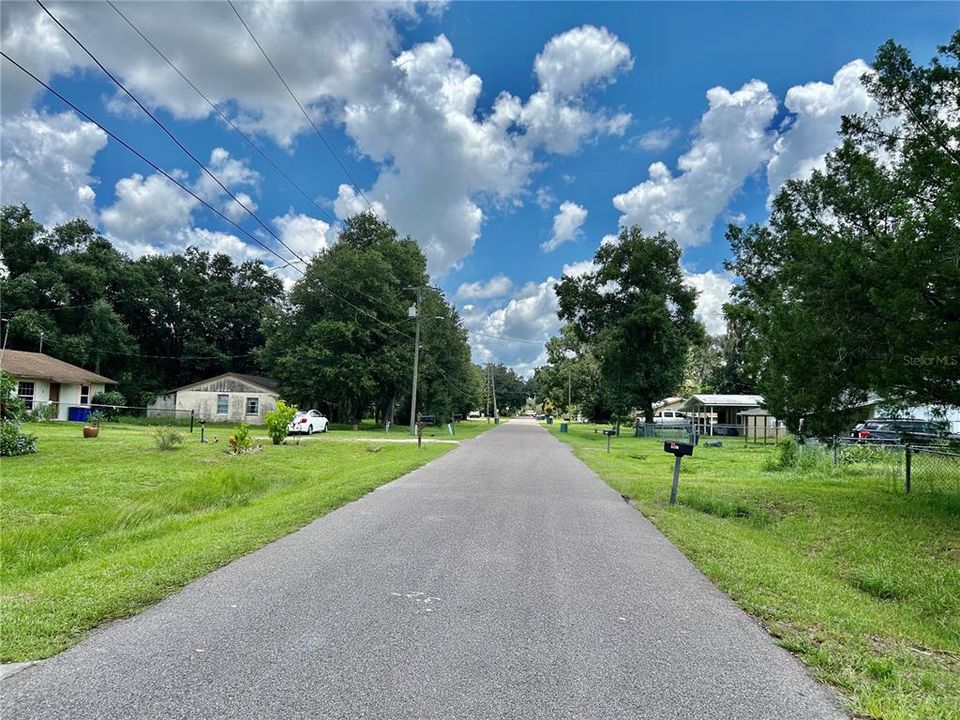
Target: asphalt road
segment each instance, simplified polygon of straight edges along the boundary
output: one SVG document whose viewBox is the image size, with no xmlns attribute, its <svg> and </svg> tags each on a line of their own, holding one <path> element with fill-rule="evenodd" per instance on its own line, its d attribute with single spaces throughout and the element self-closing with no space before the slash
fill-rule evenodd
<svg viewBox="0 0 960 720">
<path fill-rule="evenodd" d="M 463 444 L 451 453 L 286 537 L 199 580 L 135 618 L 107 626 L 68 652 L 2 680 L 0 714 L 5 720 L 23 718 L 571 718 L 809 720 L 844 717 L 831 693 L 815 683 L 797 662 L 711 584 L 654 527 L 537 424 L 514 421 Z"/>
</svg>

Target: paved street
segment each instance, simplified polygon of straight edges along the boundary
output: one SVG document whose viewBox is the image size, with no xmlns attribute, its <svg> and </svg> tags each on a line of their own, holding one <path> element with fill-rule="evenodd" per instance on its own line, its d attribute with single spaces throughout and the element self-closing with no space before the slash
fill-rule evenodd
<svg viewBox="0 0 960 720">
<path fill-rule="evenodd" d="M 829 692 L 816 685 L 798 662 L 773 644 L 765 632 L 709 583 L 654 527 L 537 424 L 516 420 L 469 441 L 429 465 L 200 580 L 133 619 L 109 625 L 72 650 L 2 681 L 2 718 L 571 718 L 809 720 L 844 717 Z M 665 456 L 665 492 L 673 460 Z"/>
</svg>

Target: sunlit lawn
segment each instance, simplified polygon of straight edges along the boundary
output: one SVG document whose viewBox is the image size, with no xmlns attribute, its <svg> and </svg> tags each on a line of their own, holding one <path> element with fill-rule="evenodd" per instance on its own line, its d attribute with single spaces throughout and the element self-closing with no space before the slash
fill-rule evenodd
<svg viewBox="0 0 960 720">
<path fill-rule="evenodd" d="M 224 453 L 229 428 L 208 428 L 207 438 L 220 438 L 216 444 L 199 444 L 199 427 L 174 451 L 157 451 L 146 427 L 104 423 L 98 439 L 84 440 L 76 423 L 27 424 L 26 429 L 39 436 L 39 454 L 0 460 L 2 495 L 0 547 L 2 598 L 0 622 L 0 661 L 43 658 L 74 644 L 91 628 L 109 619 L 129 615 L 169 594 L 191 580 L 261 546 L 453 449 L 456 445 L 337 442 L 364 433 L 328 432 L 327 441 L 267 445 L 258 453 L 238 457 Z"/>
<path fill-rule="evenodd" d="M 606 439 L 592 427 L 573 424 L 569 434 L 560 434 L 558 424 L 547 428 L 572 445 L 576 454 L 618 491 L 627 496 L 724 591 L 765 625 L 778 642 L 806 663 L 817 678 L 838 688 L 856 717 L 918 720 L 960 718 L 960 494 L 942 495 L 919 491 L 906 495 L 899 484 L 864 473 L 848 476 L 831 472 L 766 471 L 761 468 L 772 447 L 744 446 L 742 439 L 725 439 L 723 448 L 696 447 L 693 458 L 683 458 L 678 507 L 668 506 L 674 456 L 664 453 L 662 441 L 621 437 L 613 438 L 610 455 L 606 453 Z"/>
</svg>

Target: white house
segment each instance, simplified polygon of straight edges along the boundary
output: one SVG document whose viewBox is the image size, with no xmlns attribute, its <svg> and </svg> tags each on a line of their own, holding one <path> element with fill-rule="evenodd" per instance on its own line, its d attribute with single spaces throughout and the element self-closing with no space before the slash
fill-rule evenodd
<svg viewBox="0 0 960 720">
<path fill-rule="evenodd" d="M 158 397 L 148 406 L 147 417 L 169 417 L 175 409 L 181 418 L 193 411 L 195 419 L 208 421 L 243 423 L 258 425 L 263 423 L 265 414 L 275 409 L 279 395 L 276 381 L 259 376 L 229 372 L 175 389 Z"/>
<path fill-rule="evenodd" d="M 44 405 L 51 404 L 57 407 L 55 418 L 62 420 L 71 419 L 71 408 L 91 408 L 91 398 L 116 381 L 41 353 L 5 349 L 0 357 L 1 368 L 17 380 L 16 392 L 23 400 L 28 410 Z"/>
</svg>

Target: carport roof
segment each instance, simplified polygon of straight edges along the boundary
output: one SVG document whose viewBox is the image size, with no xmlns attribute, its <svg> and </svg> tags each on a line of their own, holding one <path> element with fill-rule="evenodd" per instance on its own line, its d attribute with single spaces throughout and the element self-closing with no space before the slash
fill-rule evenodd
<svg viewBox="0 0 960 720">
<path fill-rule="evenodd" d="M 759 407 L 763 402 L 763 397 L 759 395 L 709 394 L 699 394 L 691 396 L 679 409 L 682 411 L 695 410 L 700 406 L 715 407 L 739 407 L 748 408 Z"/>
</svg>

